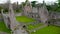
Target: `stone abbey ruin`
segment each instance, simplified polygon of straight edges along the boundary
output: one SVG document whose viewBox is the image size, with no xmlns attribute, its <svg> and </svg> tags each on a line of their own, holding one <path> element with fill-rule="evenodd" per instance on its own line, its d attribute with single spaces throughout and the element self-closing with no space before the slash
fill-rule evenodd
<svg viewBox="0 0 60 34">
<path fill-rule="evenodd" d="M 60 26 L 60 20 L 59 22 L 60 16 L 60 14 L 58 13 L 52 12 L 48 12 L 47 8 L 46 7 L 45 2 L 43 0 L 43 5 L 39 5 L 35 7 L 32 7 L 31 3 L 27 0 L 26 1 L 26 3 L 24 7 L 22 4 L 22 10 L 24 11 L 20 12 L 21 13 L 16 15 L 14 12 L 14 10 L 12 4 L 11 5 L 10 0 L 8 0 L 9 4 L 7 5 L 9 6 L 8 10 L 9 8 L 8 13 L 4 13 L 4 11 L 3 13 L 4 9 L 1 9 L 1 13 L 2 19 L 0 19 L 4 21 L 7 28 L 10 29 L 11 29 L 11 34 L 20 34 L 18 33 L 23 34 L 30 34 L 28 33 L 33 31 L 36 32 L 34 31 L 39 29 L 32 30 L 30 31 L 26 30 L 27 25 L 28 25 L 31 24 L 37 24 L 39 22 L 43 23 L 45 27 L 46 26 L 47 26 L 51 24 L 53 25 Z M 20 23 L 16 20 L 15 16 L 27 16 L 27 17 L 35 19 L 36 21 L 32 23 L 30 23 L 26 25 L 26 24 L 20 22 Z M 43 27 L 42 26 L 42 28 L 43 28 Z"/>
</svg>

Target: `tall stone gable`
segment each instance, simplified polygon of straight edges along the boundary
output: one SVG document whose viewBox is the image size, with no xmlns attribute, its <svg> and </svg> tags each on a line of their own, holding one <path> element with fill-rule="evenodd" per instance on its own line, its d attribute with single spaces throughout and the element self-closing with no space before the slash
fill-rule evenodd
<svg viewBox="0 0 60 34">
<path fill-rule="evenodd" d="M 26 0 L 24 8 L 24 14 L 26 15 L 32 11 L 32 7 L 31 3 L 27 0 Z"/>
<path fill-rule="evenodd" d="M 19 24 L 16 20 L 14 13 L 14 11 L 10 2 L 10 0 L 8 0 L 9 4 L 9 14 L 10 26 L 11 30 L 14 30 L 17 25 L 19 25 Z"/>
<path fill-rule="evenodd" d="M 43 5 L 40 9 L 39 7 L 39 14 L 41 22 L 45 23 L 48 19 L 48 15 L 49 15 L 48 11 L 45 5 L 45 2 L 43 0 Z"/>
</svg>

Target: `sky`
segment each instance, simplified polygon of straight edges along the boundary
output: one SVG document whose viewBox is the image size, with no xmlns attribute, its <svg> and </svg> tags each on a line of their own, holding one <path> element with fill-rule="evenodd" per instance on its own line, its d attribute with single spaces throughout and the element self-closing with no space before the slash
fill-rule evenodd
<svg viewBox="0 0 60 34">
<path fill-rule="evenodd" d="M 25 0 L 11 0 L 11 3 L 13 3 L 18 1 L 20 5 L 22 3 L 20 2 L 25 2 Z M 46 3 L 51 2 L 56 2 L 56 0 L 44 0 Z M 39 1 L 37 2 L 42 3 L 43 0 L 29 0 L 30 2 L 33 1 Z M 8 0 L 0 0 L 0 3 L 4 3 Z"/>
</svg>

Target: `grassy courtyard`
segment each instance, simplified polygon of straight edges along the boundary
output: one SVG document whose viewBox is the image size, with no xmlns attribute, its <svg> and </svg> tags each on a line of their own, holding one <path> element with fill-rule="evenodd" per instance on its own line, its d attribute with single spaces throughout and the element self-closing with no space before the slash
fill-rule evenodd
<svg viewBox="0 0 60 34">
<path fill-rule="evenodd" d="M 17 21 L 26 23 L 30 22 L 34 22 L 35 20 L 33 18 L 29 18 L 25 16 L 18 16 L 16 17 Z"/>
<path fill-rule="evenodd" d="M 51 26 L 48 27 L 48 26 L 39 30 L 37 30 L 36 32 L 32 32 L 29 34 L 60 34 L 60 27 L 54 26 L 51 25 Z"/>
<path fill-rule="evenodd" d="M 27 26 L 27 29 L 30 30 L 37 28 L 43 25 L 42 23 L 38 23 L 40 24 L 31 25 L 31 24 Z"/>
<path fill-rule="evenodd" d="M 11 30 L 7 28 L 3 21 L 0 21 L 0 31 L 3 32 L 10 33 Z"/>
<path fill-rule="evenodd" d="M 60 27 L 51 25 L 48 27 L 48 26 L 38 30 L 36 32 L 32 32 L 29 34 L 60 34 Z M 29 18 L 25 16 L 18 16 L 16 17 L 17 21 L 25 23 L 32 22 L 36 21 L 32 18 Z M 32 30 L 41 26 L 42 25 L 44 24 L 40 24 L 32 25 L 31 24 L 27 26 L 27 30 Z"/>
</svg>

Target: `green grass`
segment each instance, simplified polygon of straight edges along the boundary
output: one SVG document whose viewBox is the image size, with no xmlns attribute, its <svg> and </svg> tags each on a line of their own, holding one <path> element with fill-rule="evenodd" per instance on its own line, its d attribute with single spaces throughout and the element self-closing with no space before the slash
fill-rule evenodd
<svg viewBox="0 0 60 34">
<path fill-rule="evenodd" d="M 48 26 L 39 30 L 38 30 L 35 32 L 31 32 L 31 34 L 60 34 L 60 27 L 54 26 L 51 25 L 51 26 L 48 27 Z"/>
<path fill-rule="evenodd" d="M 0 21 L 0 31 L 10 33 L 11 30 L 7 28 L 3 21 Z"/>
<path fill-rule="evenodd" d="M 29 30 L 33 30 L 31 29 L 37 28 L 43 25 L 43 24 L 40 23 L 40 24 L 31 25 L 31 24 L 27 26 L 28 31 Z"/>
<path fill-rule="evenodd" d="M 35 20 L 33 18 L 29 18 L 25 16 L 18 16 L 16 17 L 17 21 L 26 23 L 30 22 L 34 22 Z"/>
</svg>

